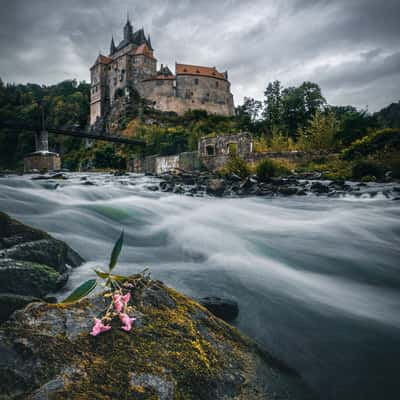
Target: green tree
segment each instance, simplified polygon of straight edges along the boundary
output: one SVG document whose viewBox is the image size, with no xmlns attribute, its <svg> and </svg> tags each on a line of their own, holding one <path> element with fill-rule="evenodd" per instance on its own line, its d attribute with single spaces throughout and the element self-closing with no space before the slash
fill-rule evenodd
<svg viewBox="0 0 400 400">
<path fill-rule="evenodd" d="M 308 124 L 317 111 L 321 111 L 326 103 L 325 99 L 322 95 L 320 87 L 316 84 L 311 82 L 305 82 L 298 87 L 291 87 L 287 88 L 282 91 L 282 105 L 283 109 L 282 113 L 283 123 L 291 137 L 295 138 L 299 129 L 304 129 Z"/>
<path fill-rule="evenodd" d="M 335 116 L 332 112 L 325 114 L 318 110 L 311 119 L 309 125 L 305 128 L 299 130 L 299 136 L 298 143 L 301 148 L 306 151 L 314 151 L 327 152 L 334 149 L 336 135 L 339 129 L 339 124 Z"/>
<path fill-rule="evenodd" d="M 264 105 L 263 115 L 266 124 L 270 132 L 274 126 L 278 127 L 282 127 L 283 123 L 283 110 L 282 91 L 283 89 L 280 81 L 277 80 L 268 84 L 268 85 L 264 92 L 264 98 L 265 96 Z"/>
</svg>

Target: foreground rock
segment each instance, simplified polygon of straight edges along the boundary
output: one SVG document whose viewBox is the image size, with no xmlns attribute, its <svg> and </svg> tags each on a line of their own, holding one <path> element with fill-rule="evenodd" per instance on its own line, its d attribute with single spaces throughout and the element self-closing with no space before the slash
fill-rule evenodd
<svg viewBox="0 0 400 400">
<path fill-rule="evenodd" d="M 131 303 L 136 308 L 135 315 L 137 319 L 131 332 L 122 331 L 117 321 L 111 330 L 96 337 L 89 336 L 93 318 L 102 314 L 107 306 L 107 300 L 101 295 L 69 306 L 33 303 L 15 313 L 13 317 L 0 328 L 0 376 L 4 377 L 0 382 L 0 398 L 15 399 L 188 399 L 214 400 L 225 399 L 259 400 L 264 399 L 313 399 L 313 395 L 299 377 L 291 370 L 260 350 L 254 342 L 240 334 L 237 330 L 215 317 L 199 304 L 156 281 L 149 281 L 144 279 L 142 289 L 133 291 Z"/>
<path fill-rule="evenodd" d="M 0 322 L 7 318 L 10 313 L 35 298 L 43 298 L 50 292 L 61 288 L 66 282 L 68 278 L 70 267 L 77 267 L 83 262 L 82 258 L 67 245 L 63 242 L 55 239 L 46 233 L 16 221 L 4 213 L 0 212 Z"/>
</svg>

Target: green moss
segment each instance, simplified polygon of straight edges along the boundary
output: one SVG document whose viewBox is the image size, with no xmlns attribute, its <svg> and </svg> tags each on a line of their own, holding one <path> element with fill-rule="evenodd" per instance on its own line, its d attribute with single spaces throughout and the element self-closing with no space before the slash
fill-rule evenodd
<svg viewBox="0 0 400 400">
<path fill-rule="evenodd" d="M 37 340 L 36 344 L 40 350 L 43 364 L 52 367 L 42 371 L 41 380 L 46 381 L 52 379 L 67 365 L 74 365 L 82 371 L 77 378 L 65 379 L 66 383 L 65 387 L 51 398 L 58 399 L 142 399 L 159 399 L 154 388 L 130 383 L 130 373 L 155 375 L 168 382 L 174 382 L 174 399 L 208 399 L 226 370 L 235 365 L 235 371 L 244 371 L 247 367 L 248 343 L 237 330 L 212 316 L 200 305 L 175 291 L 153 282 L 157 290 L 161 290 L 170 300 L 166 303 L 155 306 L 150 301 L 144 301 L 140 293 L 134 293 L 134 304 L 138 312 L 142 313 L 141 326 L 135 326 L 131 333 L 120 330 L 118 321 L 113 321 L 113 329 L 95 338 L 90 336 L 88 331 L 82 334 L 72 344 L 65 336 L 59 335 L 43 340 L 39 332 L 16 332 L 16 336 L 30 335 L 30 340 Z M 44 305 L 32 310 L 33 316 L 39 318 L 50 309 L 59 309 L 61 313 L 72 307 L 82 309 L 90 306 L 90 300 L 85 300 L 73 305 Z"/>
</svg>

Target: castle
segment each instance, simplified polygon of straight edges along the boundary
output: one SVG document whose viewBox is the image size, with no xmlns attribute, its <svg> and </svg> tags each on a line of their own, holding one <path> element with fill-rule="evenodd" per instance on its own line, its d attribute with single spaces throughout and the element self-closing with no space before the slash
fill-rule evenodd
<svg viewBox="0 0 400 400">
<path fill-rule="evenodd" d="M 143 28 L 134 32 L 129 17 L 123 29 L 123 40 L 116 46 L 112 37 L 109 56 L 99 55 L 90 70 L 91 78 L 90 125 L 92 125 L 109 114 L 123 98 L 127 104 L 134 89 L 155 108 L 161 111 L 175 112 L 180 115 L 190 110 L 198 109 L 205 110 L 210 113 L 229 116 L 234 114 L 234 104 L 227 72 L 220 72 L 214 67 L 208 67 L 175 63 L 175 74 L 166 66 L 162 65 L 157 71 L 157 62 L 151 42 L 150 36 L 146 36 Z"/>
</svg>

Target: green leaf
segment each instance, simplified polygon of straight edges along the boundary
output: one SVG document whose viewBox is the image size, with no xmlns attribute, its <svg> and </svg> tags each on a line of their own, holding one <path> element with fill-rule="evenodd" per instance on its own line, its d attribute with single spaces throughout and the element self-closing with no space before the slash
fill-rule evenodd
<svg viewBox="0 0 400 400">
<path fill-rule="evenodd" d="M 98 269 L 96 269 L 94 270 L 98 277 L 102 278 L 100 279 L 105 279 L 109 278 L 110 274 L 106 272 L 104 272 Z"/>
<path fill-rule="evenodd" d="M 77 288 L 65 299 L 60 303 L 73 303 L 78 301 L 85 297 L 92 292 L 95 288 L 97 284 L 97 280 L 96 279 L 92 279 L 85 282 Z"/>
<path fill-rule="evenodd" d="M 122 248 L 124 235 L 124 231 L 122 231 L 120 236 L 116 242 L 112 251 L 112 252 L 109 265 L 109 271 L 110 271 L 114 268 L 116 264 L 120 253 Z"/>
<path fill-rule="evenodd" d="M 115 281 L 126 281 L 128 279 L 127 276 L 118 275 L 110 274 L 110 279 L 114 280 Z"/>
</svg>

